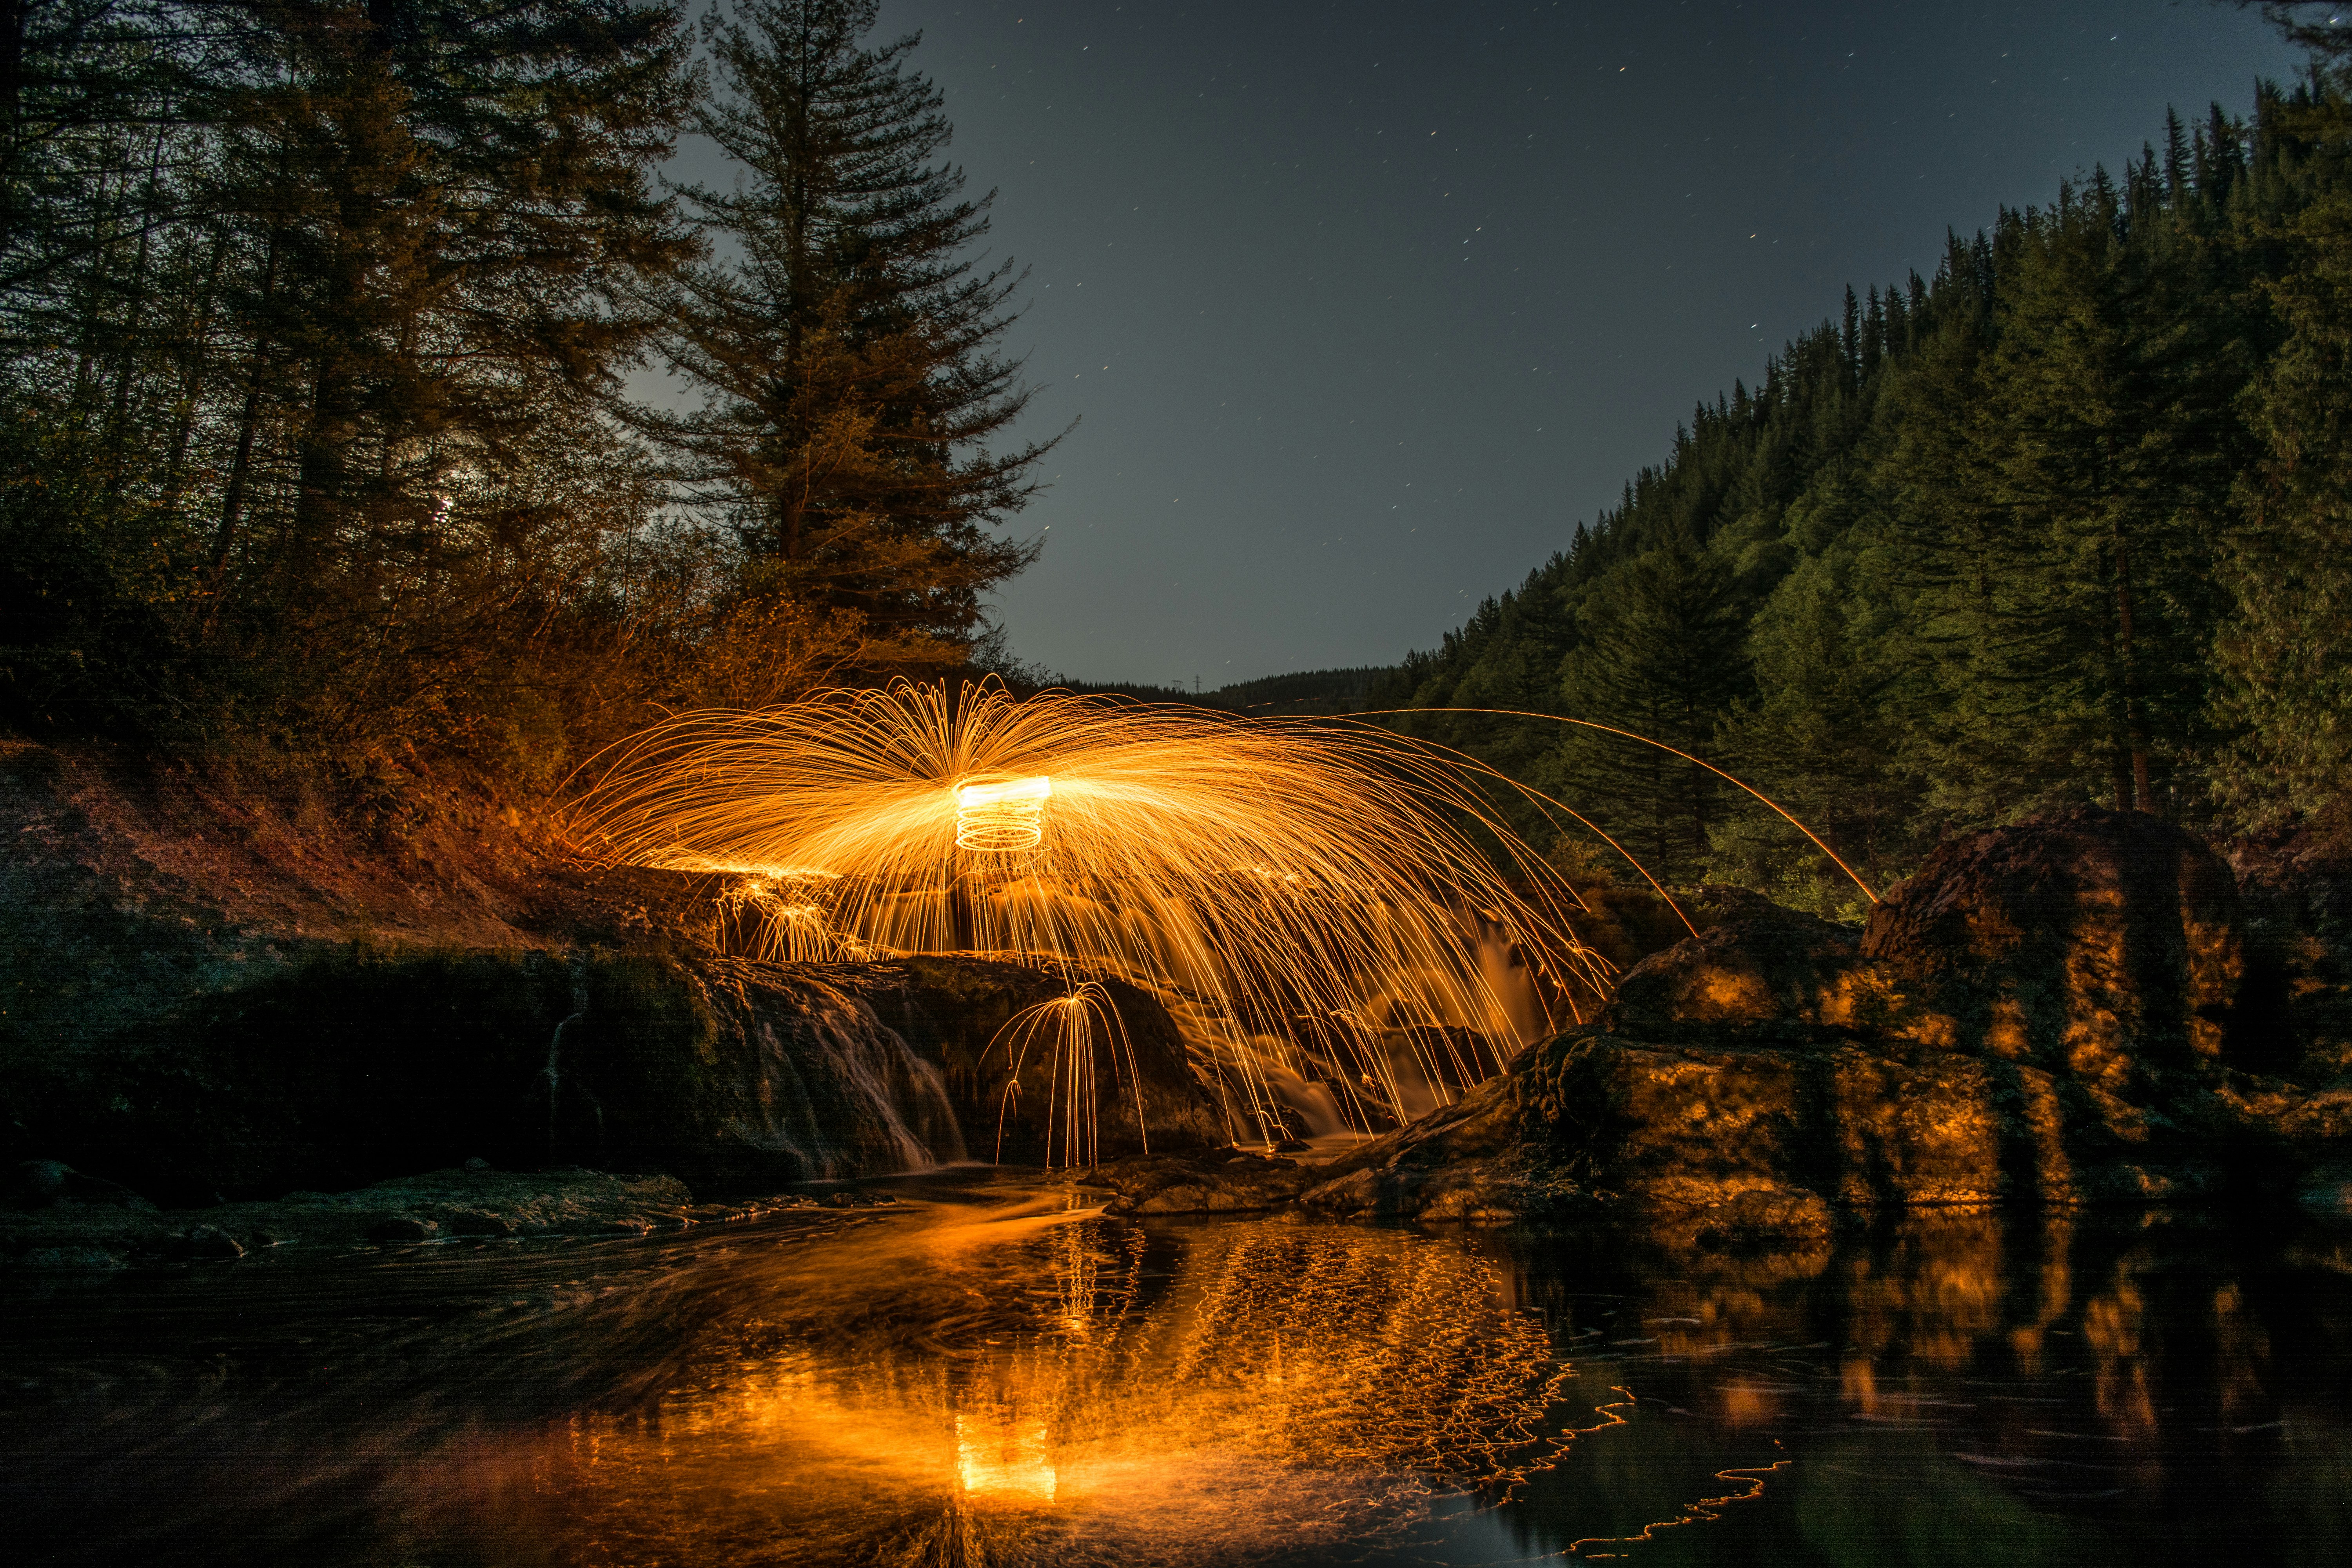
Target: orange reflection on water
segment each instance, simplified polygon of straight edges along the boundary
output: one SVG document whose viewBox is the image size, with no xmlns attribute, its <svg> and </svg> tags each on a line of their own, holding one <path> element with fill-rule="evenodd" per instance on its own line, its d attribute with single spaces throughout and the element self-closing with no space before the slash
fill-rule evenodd
<svg viewBox="0 0 2352 1568">
<path fill-rule="evenodd" d="M 740 1323 L 712 1339 L 651 1410 L 575 1422 L 540 1458 L 540 1490 L 562 1497 L 559 1557 L 592 1542 L 599 1561 L 1226 1563 L 1274 1549 L 1311 1552 L 1381 1538 L 1428 1517 L 1435 1500 L 1478 1489 L 1496 1496 L 1559 1441 L 1543 1419 L 1563 1373 L 1538 1323 L 1505 1304 L 1494 1266 L 1442 1239 L 1354 1227 L 1248 1223 L 1188 1226 L 1163 1235 L 1094 1222 L 1093 1211 L 1034 1204 L 982 1214 L 950 1209 L 877 1224 L 747 1286 Z"/>
<path fill-rule="evenodd" d="M 959 1414 L 955 1419 L 958 1480 L 964 1493 L 998 1500 L 1050 1504 L 1056 1499 L 1057 1473 L 1049 1449 L 1045 1425 L 1041 1421 L 992 1421 Z"/>
</svg>

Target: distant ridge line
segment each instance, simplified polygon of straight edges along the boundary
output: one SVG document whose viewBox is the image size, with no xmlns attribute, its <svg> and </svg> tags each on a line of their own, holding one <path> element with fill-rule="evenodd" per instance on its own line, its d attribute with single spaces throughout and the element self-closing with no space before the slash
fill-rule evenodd
<svg viewBox="0 0 2352 1568">
<path fill-rule="evenodd" d="M 1364 666 L 1308 670 L 1257 678 L 1200 692 L 1181 687 L 1131 683 L 1099 683 L 1060 678 L 1047 684 L 1080 694 L 1120 693 L 1146 700 L 1179 702 L 1255 716 L 1325 716 L 1349 712 L 1366 706 L 1376 685 L 1397 671 L 1396 666 Z"/>
</svg>

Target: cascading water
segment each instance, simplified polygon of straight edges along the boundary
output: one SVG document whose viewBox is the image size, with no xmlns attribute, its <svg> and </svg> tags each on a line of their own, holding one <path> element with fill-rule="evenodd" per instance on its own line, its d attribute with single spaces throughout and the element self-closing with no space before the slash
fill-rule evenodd
<svg viewBox="0 0 2352 1568">
<path fill-rule="evenodd" d="M 794 1158 L 808 1180 L 888 1173 L 931 1168 L 967 1158 L 963 1137 L 939 1067 L 922 1058 L 861 999 L 816 974 L 761 965 L 728 964 L 704 975 L 706 994 L 721 1026 L 737 1032 L 747 1048 L 740 1058 L 746 1080 L 726 1130 L 752 1148 Z"/>
</svg>

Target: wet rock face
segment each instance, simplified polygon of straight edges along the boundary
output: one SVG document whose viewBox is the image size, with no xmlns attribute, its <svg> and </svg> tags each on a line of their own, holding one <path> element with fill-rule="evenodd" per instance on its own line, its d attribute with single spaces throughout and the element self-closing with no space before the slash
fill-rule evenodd
<svg viewBox="0 0 2352 1568">
<path fill-rule="evenodd" d="M 1066 990 L 1059 979 L 1025 965 L 962 958 L 865 964 L 763 964 L 670 952 L 469 953 L 351 948 L 260 973 L 240 989 L 190 997 L 176 1012 L 65 1053 L 0 1054 L 0 1159 L 53 1155 L 171 1205 L 272 1196 L 294 1188 L 342 1189 L 484 1152 L 507 1168 L 573 1163 L 669 1172 L 703 1185 L 743 1189 L 809 1179 L 868 1175 L 994 1153 L 1001 1113 L 1007 1161 L 1040 1160 L 1048 1105 L 1057 1105 L 1051 1051 L 1031 1051 L 1009 1102 L 1003 1093 L 1014 1065 L 995 1037 L 1018 1010 Z M 1113 984 L 1129 1049 L 1096 1051 L 1097 1155 L 1202 1149 L 1226 1141 L 1213 1101 L 1192 1078 L 1175 1026 L 1155 997 Z M 107 1183 L 76 1173 L 84 1199 Z"/>
<path fill-rule="evenodd" d="M 1024 1041 L 1014 1021 L 1024 1013 L 1068 994 L 1068 982 L 1039 967 L 961 955 L 922 955 L 870 966 L 858 989 L 878 1018 L 940 1068 L 972 1158 L 1041 1164 L 1064 1162 L 1066 1122 L 1051 1125 L 1066 1110 L 1070 1065 L 1059 1058 L 1054 1028 L 1041 1027 Z M 1091 1151 L 1081 1136 L 1077 1159 L 1109 1160 L 1147 1153 L 1193 1153 L 1221 1148 L 1233 1137 L 1189 1064 L 1186 1046 L 1166 1007 L 1151 994 L 1115 979 L 1098 982 L 1119 1026 L 1115 1037 L 1102 1026 L 1088 1030 L 1087 1048 L 1095 1094 Z"/>
<path fill-rule="evenodd" d="M 1630 1203 L 1718 1237 L 1811 1234 L 1835 1214 L 1884 1206 L 2136 1201 L 2332 1186 L 2305 1173 L 2352 1167 L 2352 1092 L 2324 1043 L 2328 948 L 2304 903 L 2275 921 L 2305 946 L 2248 931 L 2231 869 L 2186 834 L 2147 817 L 2084 808 L 1948 843 L 1855 933 L 1789 910 L 1752 910 L 1641 962 L 1595 1023 L 1532 1047 L 1498 1084 L 1352 1155 L 1300 1201 L 1339 1212 L 1439 1215 Z M 2302 1020 L 2261 991 L 2282 950 L 2310 977 Z"/>
<path fill-rule="evenodd" d="M 1644 961 L 1622 976 L 1607 1013 L 1613 1028 L 1634 1035 L 1671 1028 L 1682 1038 L 1713 1037 L 1755 1044 L 1773 1038 L 1805 1039 L 1825 1028 L 1851 1027 L 1857 1016 L 1856 948 L 1853 931 L 1807 915 L 1768 908 L 1717 924 Z"/>
<path fill-rule="evenodd" d="M 2221 1190 L 2236 1141 L 2208 1114 L 2202 1140 L 2175 1117 L 2020 1064 L 1948 1052 L 1888 1050 L 1845 1043 L 1741 1048 L 1637 1041 L 1595 1030 L 1561 1037 L 1538 1047 L 1517 1081 L 1528 1124 L 1543 1141 L 1570 1152 L 1599 1188 L 1671 1209 L 1706 1209 L 1756 1194 L 1777 1198 L 1804 1193 L 1848 1208 L 2194 1196 Z"/>
<path fill-rule="evenodd" d="M 1480 1224 L 1507 1223 L 1549 1207 L 1554 1193 L 1541 1162 L 1520 1158 L 1517 1146 L 1520 1121 L 1515 1079 L 1507 1073 L 1477 1085 L 1459 1100 L 1318 1168 L 1316 1182 L 1299 1196 L 1302 1208 L 1339 1217 L 1406 1217 Z"/>
<path fill-rule="evenodd" d="M 2085 806 L 2022 825 L 1969 835 L 1940 847 L 1874 910 L 1861 942 L 1861 954 L 1912 995 L 1918 1014 L 1908 1031 L 1922 1043 L 2000 1057 L 2127 1095 L 2147 1069 L 2245 1055 L 2256 1044 L 2232 1038 L 2231 1021 L 2246 966 L 2235 879 L 2226 863 L 2189 834 L 2150 816 Z"/>
</svg>

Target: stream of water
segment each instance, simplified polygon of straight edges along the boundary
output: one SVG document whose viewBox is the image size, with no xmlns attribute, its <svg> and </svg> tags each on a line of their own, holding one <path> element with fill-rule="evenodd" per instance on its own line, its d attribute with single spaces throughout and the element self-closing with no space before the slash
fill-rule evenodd
<svg viewBox="0 0 2352 1568">
<path fill-rule="evenodd" d="M 1137 1222 L 1105 1218 L 1040 1179 L 964 1171 L 893 1184 L 901 1204 L 649 1241 L 496 1241 L 255 1260 L 174 1276 L 0 1284 L 0 1510 L 14 1562 L 356 1564 L 1488 1564 L 1570 1556 L 1659 1563 L 2337 1563 L 2352 1559 L 2352 1230 L 2221 1215 L 1920 1215 L 1823 1247 L 1727 1258 L 1641 1237 L 1517 1230 L 1460 1236 L 1267 1218 Z"/>
</svg>

